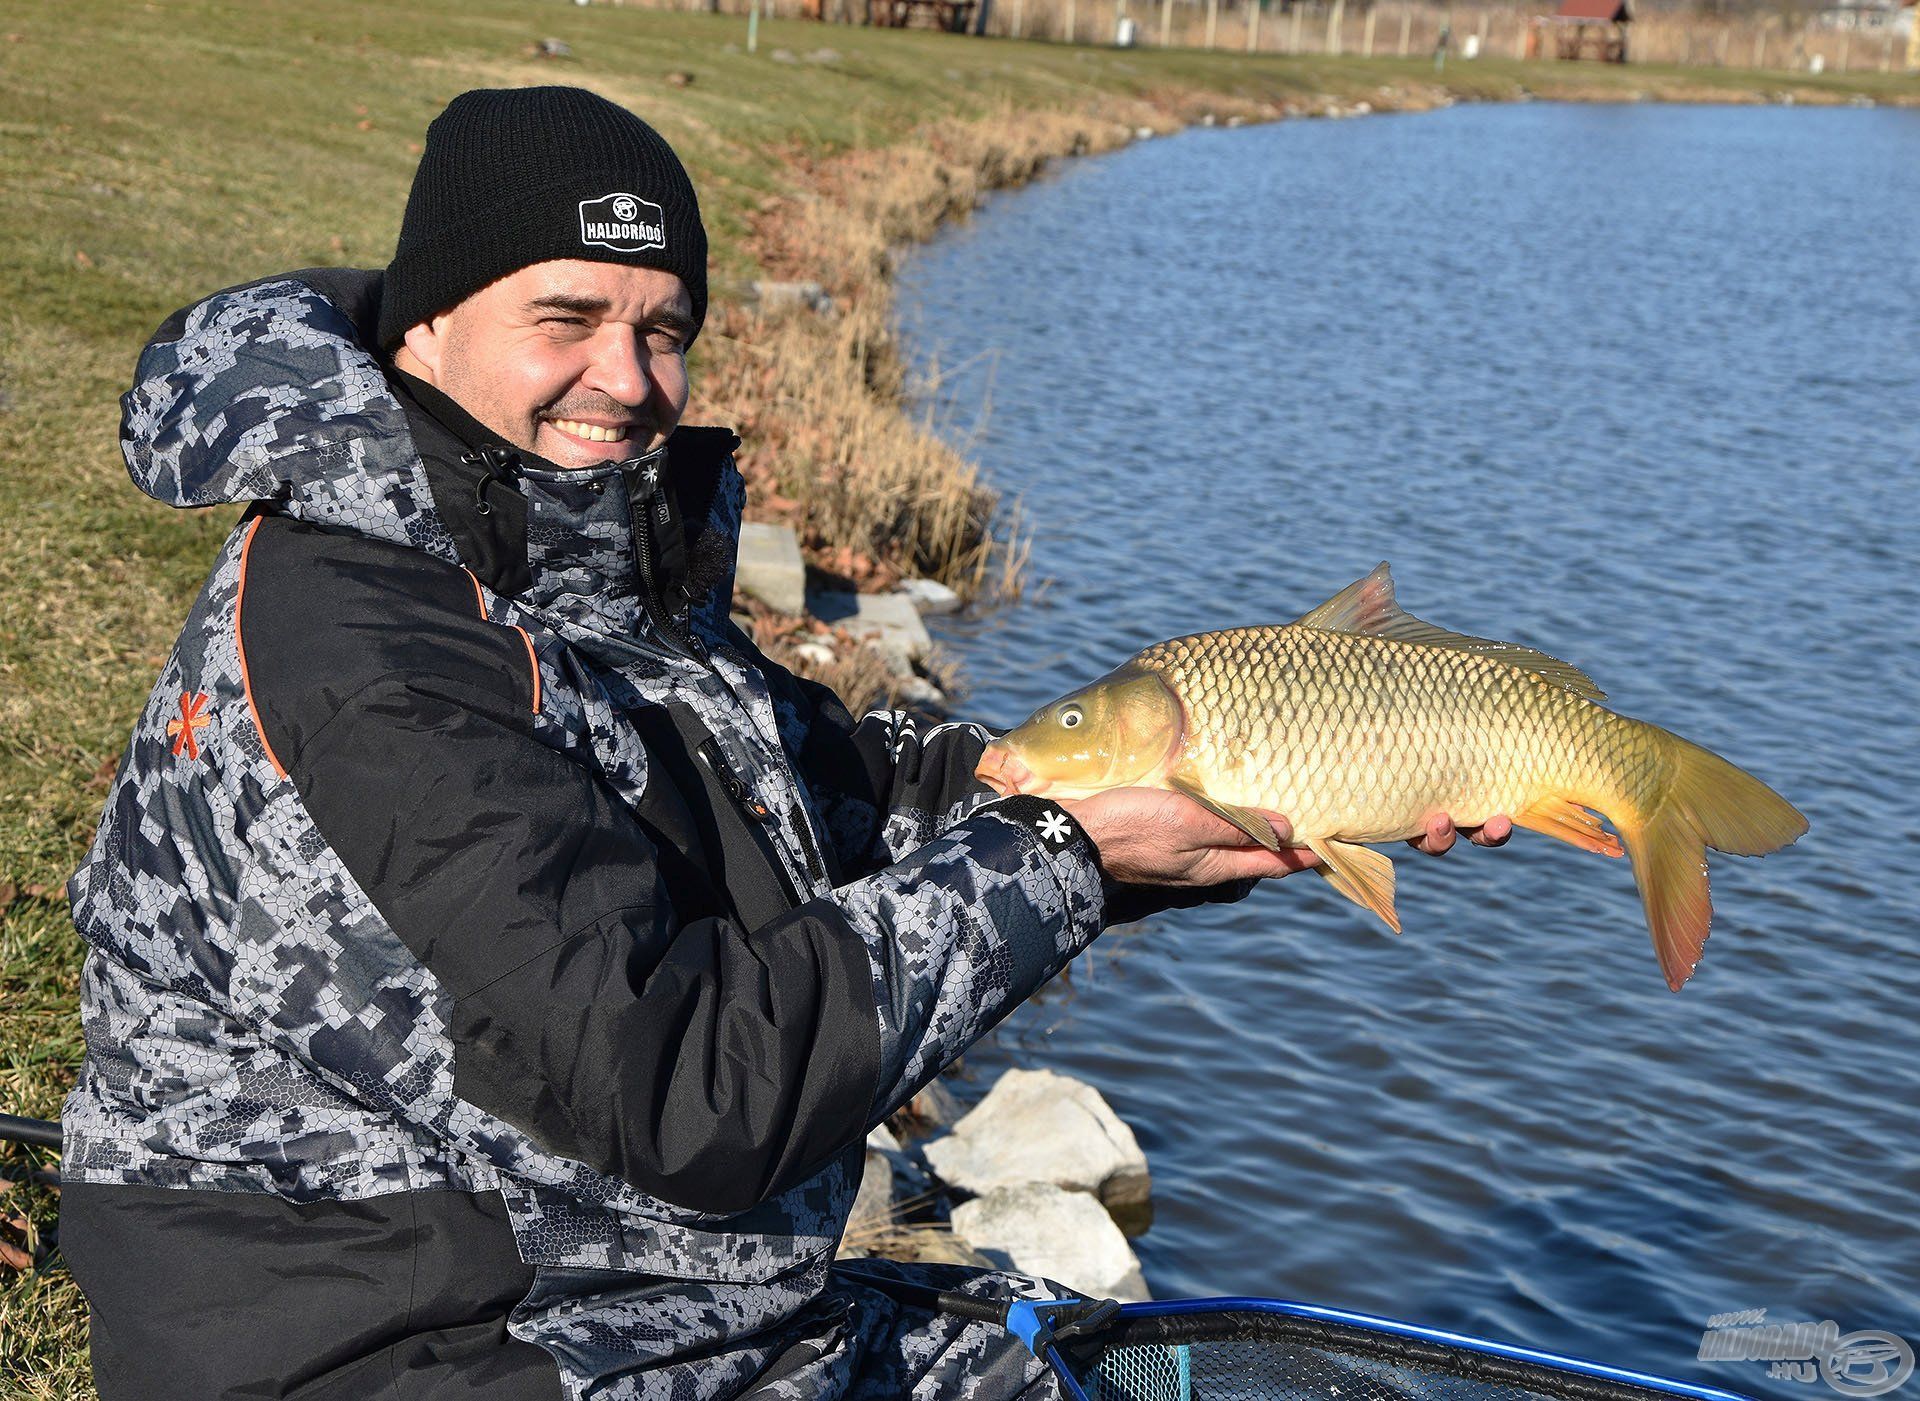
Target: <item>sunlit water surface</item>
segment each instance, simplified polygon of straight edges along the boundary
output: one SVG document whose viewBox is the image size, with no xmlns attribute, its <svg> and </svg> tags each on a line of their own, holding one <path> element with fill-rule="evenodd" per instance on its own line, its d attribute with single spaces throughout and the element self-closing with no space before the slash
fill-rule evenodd
<svg viewBox="0 0 1920 1401">
<path fill-rule="evenodd" d="M 1190 133 L 1068 166 L 1038 187 L 1004 197 L 909 260 L 900 306 L 916 357 L 947 372 L 930 409 L 1023 509 L 1044 591 L 1009 610 L 940 629 L 973 684 L 966 714 L 1008 724 L 1158 638 L 1241 623 L 1286 621 L 1386 558 L 1412 611 L 1463 631 L 1530 642 L 1588 668 L 1620 708 L 1695 738 L 1765 777 L 1810 815 L 1811 836 L 1767 860 L 1715 859 L 1716 930 L 1699 973 L 1680 997 L 1663 988 L 1627 868 L 1523 832 L 1508 849 L 1432 859 L 1400 849 L 1400 939 L 1306 875 L 1265 888 L 1242 905 L 1167 916 L 1102 943 L 969 1061 L 976 1093 L 1005 1064 L 1049 1066 L 1093 1081 L 1137 1130 L 1156 1176 L 1157 1221 L 1137 1246 L 1158 1295 L 1268 1293 L 1356 1307 L 1785 1397 L 1832 1393 L 1693 1357 L 1709 1314 L 1743 1307 L 1920 1337 L 1920 966 L 1914 912 L 1920 617 L 1920 113 L 1534 105 Z"/>
</svg>

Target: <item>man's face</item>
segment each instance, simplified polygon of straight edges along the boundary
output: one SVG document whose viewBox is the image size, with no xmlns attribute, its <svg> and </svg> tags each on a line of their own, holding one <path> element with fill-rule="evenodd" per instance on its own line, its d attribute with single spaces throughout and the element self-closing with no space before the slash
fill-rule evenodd
<svg viewBox="0 0 1920 1401">
<path fill-rule="evenodd" d="M 640 455 L 660 445 L 676 426 L 689 398 L 684 351 L 694 332 L 689 294 L 680 278 L 666 271 L 565 258 L 534 264 L 489 284 L 444 313 L 411 329 L 396 360 L 400 367 L 433 384 L 501 437 L 562 467 L 587 467 Z"/>
</svg>

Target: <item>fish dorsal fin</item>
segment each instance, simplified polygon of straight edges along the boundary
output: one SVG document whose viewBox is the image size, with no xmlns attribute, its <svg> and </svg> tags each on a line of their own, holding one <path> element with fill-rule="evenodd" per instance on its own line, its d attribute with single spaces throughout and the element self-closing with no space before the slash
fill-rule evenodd
<svg viewBox="0 0 1920 1401">
<path fill-rule="evenodd" d="M 1294 626 L 1363 634 L 1395 641 L 1447 648 L 1478 654 L 1536 674 L 1578 696 L 1591 701 L 1604 701 L 1605 695 L 1586 674 L 1570 664 L 1525 646 L 1452 632 L 1414 617 L 1398 606 L 1389 565 L 1383 562 L 1367 575 L 1298 619 Z"/>
</svg>

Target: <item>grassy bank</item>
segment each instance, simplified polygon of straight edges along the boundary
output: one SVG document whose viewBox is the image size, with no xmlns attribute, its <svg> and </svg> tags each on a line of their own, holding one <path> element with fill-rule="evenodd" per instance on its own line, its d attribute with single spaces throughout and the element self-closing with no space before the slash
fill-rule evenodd
<svg viewBox="0 0 1920 1401">
<path fill-rule="evenodd" d="M 817 559 L 858 578 L 910 567 L 968 581 L 993 567 L 980 544 L 992 507 L 965 464 L 901 413 L 886 294 L 891 245 L 924 235 L 988 187 L 1027 178 L 1052 156 L 1116 146 L 1142 125 L 1163 129 L 1207 115 L 1255 120 L 1336 103 L 1418 107 L 1453 98 L 1691 99 L 1920 100 L 1914 79 L 1453 63 L 1442 87 L 1422 62 L 1117 52 L 772 23 L 750 57 L 739 21 L 634 10 L 488 1 L 310 6 L 264 0 L 140 5 L 3 1 L 0 28 L 0 505 L 9 559 L 0 594 L 0 1109 L 51 1117 L 79 1059 L 74 983 L 79 954 L 59 891 L 87 839 L 129 726 L 234 510 L 173 513 L 130 487 L 116 451 L 117 404 L 140 341 L 169 310 L 217 286 L 313 263 L 382 264 L 388 255 L 425 124 L 453 93 L 474 85 L 586 84 L 646 114 L 686 156 L 701 189 L 715 250 L 714 318 L 696 353 L 694 419 L 738 425 L 762 512 L 794 521 Z M 19 1275 L 0 1263 L 0 1395 L 87 1396 L 80 1301 L 58 1269 Z M 763 275 L 821 280 L 836 297 L 836 315 L 754 312 L 742 289 Z M 53 1217 L 52 1193 L 28 1183 L 0 1196 L 0 1221 L 25 1197 L 27 1230 L 0 1228 L 16 1250 Z M 567 59 L 534 58 L 531 46 L 549 36 L 571 46 Z M 24 1178 L 25 1157 L 0 1152 L 0 1177 Z"/>
</svg>

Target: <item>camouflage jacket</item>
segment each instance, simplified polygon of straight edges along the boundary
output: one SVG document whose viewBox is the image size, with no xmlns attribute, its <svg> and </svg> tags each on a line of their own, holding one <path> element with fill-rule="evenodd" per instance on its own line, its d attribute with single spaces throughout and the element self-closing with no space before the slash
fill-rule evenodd
<svg viewBox="0 0 1920 1401">
<path fill-rule="evenodd" d="M 724 430 L 682 429 L 651 458 L 563 473 L 411 398 L 367 349 L 377 276 L 310 272 L 221 292 L 169 319 L 146 349 L 124 406 L 124 453 L 139 488 L 175 507 L 252 503 L 223 546 L 135 727 L 92 847 L 69 887 L 76 926 L 90 947 L 83 977 L 86 1064 L 65 1109 L 69 1252 L 95 1306 L 103 1394 L 169 1395 L 121 1270 L 162 1218 L 119 1210 L 127 1202 L 199 1203 L 208 1257 L 271 1318 L 287 1301 L 246 1276 L 240 1224 L 224 1239 L 220 1212 L 410 1212 L 417 1248 L 422 1212 L 483 1198 L 525 1270 L 503 1315 L 510 1337 L 537 1346 L 569 1396 L 729 1396 L 832 1359 L 845 1318 L 820 1300 L 857 1179 L 862 1136 L 1094 939 L 1106 908 L 1094 849 L 1059 808 L 1032 798 L 997 800 L 970 778 L 985 732 L 879 712 L 856 724 L 829 694 L 773 666 L 730 621 L 731 565 L 745 493 Z M 280 1223 L 262 1238 L 297 1259 L 301 1233 Z"/>
</svg>

